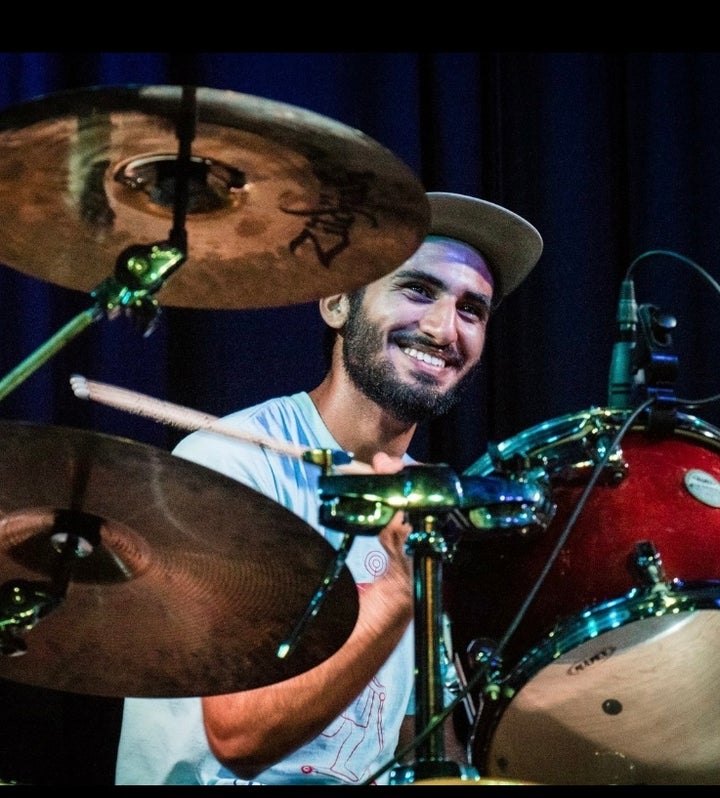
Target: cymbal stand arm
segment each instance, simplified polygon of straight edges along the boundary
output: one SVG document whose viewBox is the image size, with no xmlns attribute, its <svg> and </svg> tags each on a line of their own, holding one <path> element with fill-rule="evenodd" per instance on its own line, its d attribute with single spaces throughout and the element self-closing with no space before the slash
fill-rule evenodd
<svg viewBox="0 0 720 798">
<path fill-rule="evenodd" d="M 284 660 L 295 648 L 306 626 L 317 614 L 326 596 L 339 576 L 354 538 L 350 533 L 345 533 L 340 546 L 336 551 L 336 555 L 323 578 L 321 586 L 317 589 L 304 613 L 287 639 L 280 644 L 277 651 L 277 657 Z"/>
<path fill-rule="evenodd" d="M 68 323 L 46 342 L 26 358 L 0 381 L 0 401 L 6 396 L 86 328 L 96 321 L 101 315 L 99 308 L 93 307 L 81 313 Z"/>
<path fill-rule="evenodd" d="M 320 586 L 315 593 L 305 611 L 287 639 L 280 644 L 276 654 L 278 658 L 284 659 L 294 650 L 306 626 L 317 614 L 327 594 L 337 580 L 344 565 L 354 538 L 350 532 L 345 532 L 340 545 L 336 550 L 336 555 L 328 568 Z M 329 449 L 322 450 L 314 449 L 306 453 L 303 459 L 316 465 L 322 465 L 324 475 L 330 475 L 339 453 Z M 342 455 L 339 460 L 344 461 Z"/>
<path fill-rule="evenodd" d="M 49 541 L 57 554 L 50 582 L 33 581 L 21 579 L 8 581 L 0 585 L 0 655 L 19 656 L 27 652 L 27 645 L 20 634 L 33 629 L 41 619 L 64 602 L 77 560 L 89 555 L 100 542 L 100 521 L 97 517 L 69 510 L 57 512 Z"/>
<path fill-rule="evenodd" d="M 26 653 L 27 645 L 20 634 L 32 629 L 46 615 L 62 603 L 62 599 L 45 583 L 21 579 L 8 581 L 0 585 L 0 655 L 9 656 L 19 656 Z"/>
<path fill-rule="evenodd" d="M 4 377 L 0 381 L 0 401 L 66 345 L 92 324 L 107 314 L 108 318 L 115 318 L 122 309 L 139 313 L 145 319 L 154 319 L 157 314 L 157 302 L 152 295 L 161 287 L 165 280 L 185 259 L 185 252 L 176 248 L 156 244 L 148 246 L 138 245 L 127 249 L 119 258 L 116 267 L 116 275 L 123 275 L 129 279 L 124 283 L 114 276 L 106 279 L 90 294 L 96 301 L 94 305 L 76 316 Z M 146 327 L 146 334 L 152 331 L 148 323 Z"/>
<path fill-rule="evenodd" d="M 164 283 L 168 276 L 187 259 L 187 234 L 185 228 L 189 191 L 191 144 L 195 137 L 196 117 L 196 92 L 194 87 L 184 87 L 181 108 L 176 127 L 178 142 L 178 154 L 172 229 L 169 234 L 169 241 L 146 245 L 135 245 L 127 248 L 116 261 L 115 275 L 102 282 L 90 295 L 97 300 L 93 307 L 79 314 L 0 381 L 0 401 L 81 332 L 105 314 L 110 318 L 115 317 L 121 308 L 134 312 L 143 330 L 143 335 L 149 335 L 154 329 L 159 311 L 158 303 L 152 296 Z"/>
<path fill-rule="evenodd" d="M 195 137 L 197 112 L 195 87 L 189 86 L 183 86 L 181 107 L 176 126 L 176 133 L 178 140 L 178 152 L 173 210 L 173 226 L 169 235 L 169 242 L 181 250 L 187 252 L 187 235 L 185 224 L 189 199 L 190 170 L 191 158 L 191 145 Z"/>
</svg>

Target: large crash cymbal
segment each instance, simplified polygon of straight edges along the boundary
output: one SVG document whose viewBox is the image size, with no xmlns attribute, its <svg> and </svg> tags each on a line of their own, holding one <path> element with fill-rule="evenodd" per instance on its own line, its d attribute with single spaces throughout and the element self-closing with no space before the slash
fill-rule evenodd
<svg viewBox="0 0 720 798">
<path fill-rule="evenodd" d="M 226 90 L 194 88 L 191 154 L 183 149 L 184 164 L 190 163 L 189 197 L 186 204 L 187 259 L 158 292 L 161 304 L 203 308 L 259 308 L 298 303 L 357 288 L 392 271 L 418 248 L 429 228 L 430 209 L 423 187 L 407 166 L 383 146 L 359 131 L 298 107 Z M 68 288 L 91 292 L 114 271 L 118 257 L 129 247 L 167 241 L 178 204 L 175 180 L 180 138 L 188 128 L 187 93 L 179 86 L 125 86 L 72 90 L 35 99 L 0 112 L 0 262 L 22 272 Z"/>
<path fill-rule="evenodd" d="M 358 603 L 356 585 L 346 566 L 321 603 L 317 615 L 306 624 L 295 649 L 284 660 L 277 656 L 278 647 L 293 633 L 335 560 L 335 552 L 316 530 L 269 498 L 221 474 L 155 448 L 121 438 L 66 428 L 0 421 L 0 630 L 4 653 L 0 655 L 0 678 L 37 686 L 103 696 L 182 696 L 220 694 L 279 682 L 323 662 L 345 642 L 357 619 Z M 15 635 L 29 596 L 51 593 L 64 564 L 70 569 L 65 599 Z M 25 643 L 26 652 L 12 656 L 10 650 L 14 637 Z M 79 540 L 65 561 L 61 554 L 77 533 Z"/>
</svg>

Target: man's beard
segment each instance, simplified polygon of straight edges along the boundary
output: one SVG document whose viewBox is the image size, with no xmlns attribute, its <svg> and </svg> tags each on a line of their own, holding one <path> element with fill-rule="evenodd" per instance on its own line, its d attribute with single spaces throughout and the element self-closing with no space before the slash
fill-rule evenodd
<svg viewBox="0 0 720 798">
<path fill-rule="evenodd" d="M 377 357 L 383 350 L 383 335 L 376 325 L 369 321 L 361 307 L 362 296 L 361 292 L 351 296 L 350 312 L 343 330 L 343 364 L 354 385 L 369 398 L 403 422 L 417 423 L 442 415 L 455 406 L 468 382 L 469 372 L 462 381 L 446 392 L 439 391 L 436 384 L 428 375 L 417 374 L 415 384 L 409 385 L 400 381 L 390 360 L 381 360 Z"/>
</svg>

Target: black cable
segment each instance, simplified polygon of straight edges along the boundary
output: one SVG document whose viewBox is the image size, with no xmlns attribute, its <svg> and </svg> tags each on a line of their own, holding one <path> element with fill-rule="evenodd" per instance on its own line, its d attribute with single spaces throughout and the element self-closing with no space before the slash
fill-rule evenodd
<svg viewBox="0 0 720 798">
<path fill-rule="evenodd" d="M 670 250 L 649 250 L 637 257 L 629 266 L 625 276 L 625 280 L 630 280 L 637 265 L 643 260 L 649 257 L 656 256 L 665 256 L 676 259 L 688 265 L 698 272 L 711 286 L 720 295 L 720 284 L 704 269 L 694 261 L 687 257 Z M 720 400 L 720 392 L 708 397 L 697 399 L 675 398 L 676 402 L 688 409 L 692 409 L 712 403 Z"/>
</svg>

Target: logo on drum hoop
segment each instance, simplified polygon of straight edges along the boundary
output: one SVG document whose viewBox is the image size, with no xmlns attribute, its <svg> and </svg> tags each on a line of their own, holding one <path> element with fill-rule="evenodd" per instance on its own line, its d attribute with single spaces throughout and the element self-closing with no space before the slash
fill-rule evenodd
<svg viewBox="0 0 720 798">
<path fill-rule="evenodd" d="M 568 675 L 576 675 L 581 673 L 591 666 L 608 659 L 615 653 L 616 648 L 611 646 L 602 649 L 590 657 L 584 659 L 573 663 L 567 671 Z"/>
</svg>

